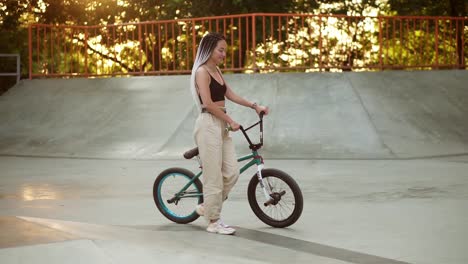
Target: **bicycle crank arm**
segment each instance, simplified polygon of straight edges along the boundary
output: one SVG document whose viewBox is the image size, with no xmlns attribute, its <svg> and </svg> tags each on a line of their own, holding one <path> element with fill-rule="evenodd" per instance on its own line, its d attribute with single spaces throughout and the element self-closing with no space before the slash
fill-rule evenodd
<svg viewBox="0 0 468 264">
<path fill-rule="evenodd" d="M 186 194 L 192 194 L 192 192 L 188 191 L 182 191 L 184 192 L 180 192 L 173 195 L 175 196 L 171 198 L 166 201 L 170 204 L 175 203 L 175 205 L 177 205 L 179 200 L 182 198 L 186 197 Z"/>
<path fill-rule="evenodd" d="M 270 199 L 264 203 L 264 206 L 268 206 L 272 204 L 275 205 L 280 201 L 282 196 L 286 194 L 286 191 L 283 191 L 279 193 L 274 193 L 270 195 Z"/>
<path fill-rule="evenodd" d="M 172 198 L 167 200 L 168 203 L 171 204 L 175 202 L 177 206 L 177 201 L 181 199 L 180 198 L 176 196 L 175 196 Z"/>
</svg>

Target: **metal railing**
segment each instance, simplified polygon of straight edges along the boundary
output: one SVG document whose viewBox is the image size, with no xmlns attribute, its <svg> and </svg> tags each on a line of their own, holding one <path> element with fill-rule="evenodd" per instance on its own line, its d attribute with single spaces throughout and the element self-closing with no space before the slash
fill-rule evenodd
<svg viewBox="0 0 468 264">
<path fill-rule="evenodd" d="M 203 35 L 211 31 L 221 32 L 226 36 L 228 47 L 227 56 L 223 65 L 224 71 L 241 72 L 298 71 L 339 71 L 356 70 L 466 68 L 468 53 L 468 18 L 453 17 L 359 16 L 292 14 L 270 14 L 257 13 L 251 14 L 158 21 L 99 26 L 62 26 L 35 24 L 29 27 L 29 77 L 80 76 L 151 75 L 162 74 L 182 74 L 189 73 L 196 53 L 196 47 Z"/>
<path fill-rule="evenodd" d="M 16 76 L 16 82 L 17 84 L 20 80 L 21 73 L 20 68 L 20 55 L 18 54 L 0 54 L 0 59 L 3 57 L 16 57 L 16 72 L 12 72 L 0 73 L 0 76 Z"/>
</svg>

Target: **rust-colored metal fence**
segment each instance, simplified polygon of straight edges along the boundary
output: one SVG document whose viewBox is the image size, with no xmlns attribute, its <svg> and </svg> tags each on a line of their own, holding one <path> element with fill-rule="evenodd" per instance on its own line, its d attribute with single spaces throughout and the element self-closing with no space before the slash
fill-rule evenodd
<svg viewBox="0 0 468 264">
<path fill-rule="evenodd" d="M 468 57 L 468 18 L 450 17 L 352 16 L 293 14 L 271 14 L 258 13 L 250 14 L 121 24 L 96 26 L 64 26 L 34 24 L 29 27 L 29 78 L 35 77 L 144 75 L 179 74 L 189 73 L 196 53 L 196 47 L 203 35 L 211 31 L 223 33 L 226 37 L 228 45 L 227 57 L 222 67 L 224 71 L 241 72 L 298 71 L 334 71 L 361 70 L 466 68 Z"/>
</svg>

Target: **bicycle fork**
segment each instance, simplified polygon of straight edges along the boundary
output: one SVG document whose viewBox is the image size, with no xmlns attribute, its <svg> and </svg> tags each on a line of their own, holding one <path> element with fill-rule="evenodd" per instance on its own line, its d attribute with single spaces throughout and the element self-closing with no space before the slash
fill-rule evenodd
<svg viewBox="0 0 468 264">
<path fill-rule="evenodd" d="M 272 192 L 271 187 L 267 180 L 262 177 L 262 171 L 265 165 L 261 164 L 257 166 L 257 175 L 260 186 L 262 187 L 265 198 L 265 201 L 264 206 L 267 206 L 274 203 L 275 201 L 274 196 L 273 198 L 271 194 Z"/>
</svg>

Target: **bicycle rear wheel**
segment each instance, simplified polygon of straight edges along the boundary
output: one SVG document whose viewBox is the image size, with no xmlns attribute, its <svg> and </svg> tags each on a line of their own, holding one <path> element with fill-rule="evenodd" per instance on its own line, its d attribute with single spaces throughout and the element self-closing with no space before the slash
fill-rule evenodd
<svg viewBox="0 0 468 264">
<path fill-rule="evenodd" d="M 248 198 L 250 206 L 257 217 L 263 222 L 273 227 L 283 228 L 294 224 L 299 218 L 302 213 L 303 207 L 303 198 L 301 190 L 293 178 L 284 172 L 276 169 L 264 169 L 262 172 L 263 182 L 268 185 L 271 191 L 270 196 L 274 200 L 270 205 L 265 205 L 265 197 L 263 189 L 259 183 L 257 175 L 254 175 L 251 180 L 248 187 Z"/>
<path fill-rule="evenodd" d="M 199 179 L 195 179 L 191 185 L 183 192 L 177 195 L 195 176 L 192 172 L 182 168 L 170 168 L 160 173 L 154 182 L 153 191 L 153 198 L 158 209 L 165 217 L 174 222 L 184 224 L 192 222 L 199 218 L 199 216 L 195 210 L 197 204 L 203 203 L 202 184 Z"/>
</svg>

